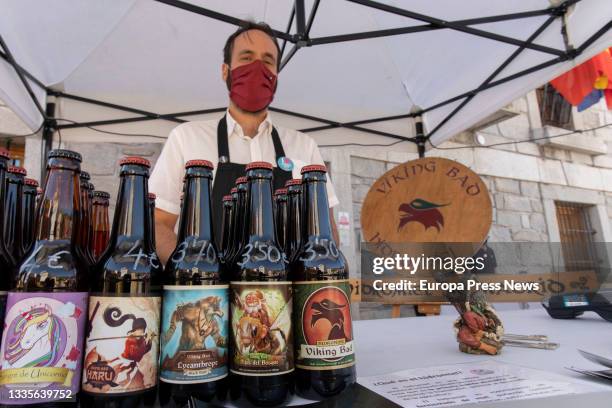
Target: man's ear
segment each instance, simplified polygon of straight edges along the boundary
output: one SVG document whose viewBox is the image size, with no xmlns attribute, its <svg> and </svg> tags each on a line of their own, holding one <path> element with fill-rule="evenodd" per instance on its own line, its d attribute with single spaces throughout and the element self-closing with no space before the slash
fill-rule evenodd
<svg viewBox="0 0 612 408">
<path fill-rule="evenodd" d="M 230 68 L 229 70 L 229 65 L 225 63 L 223 63 L 221 67 L 222 69 L 222 78 L 223 82 L 227 82 L 228 76 L 229 78 L 229 74 Z"/>
</svg>

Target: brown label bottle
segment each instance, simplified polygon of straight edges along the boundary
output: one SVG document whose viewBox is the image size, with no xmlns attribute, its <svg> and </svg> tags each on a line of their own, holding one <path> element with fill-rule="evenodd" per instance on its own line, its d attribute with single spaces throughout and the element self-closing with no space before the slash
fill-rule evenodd
<svg viewBox="0 0 612 408">
<path fill-rule="evenodd" d="M 344 257 L 338 248 L 332 234 L 326 185 L 326 167 L 321 165 L 311 165 L 302 168 L 302 241 L 299 251 L 291 266 L 294 283 L 294 314 L 296 346 L 296 390 L 298 394 L 310 399 L 318 399 L 335 395 L 344 390 L 355 382 L 355 357 L 350 302 L 350 289 L 348 279 L 348 270 Z"/>
<path fill-rule="evenodd" d="M 151 231 L 148 193 L 149 161 L 139 157 L 126 157 L 120 161 L 120 183 L 109 246 L 96 265 L 89 305 L 88 327 L 82 384 L 84 406 L 153 406 L 155 402 L 158 374 L 159 331 L 161 302 L 161 266 L 151 245 Z"/>
<path fill-rule="evenodd" d="M 272 164 L 264 162 L 255 162 L 247 165 L 246 224 L 246 241 L 239 253 L 231 284 L 231 331 L 232 343 L 231 368 L 231 389 L 233 398 L 242 399 L 259 406 L 269 406 L 283 403 L 289 397 L 293 387 L 293 342 L 291 314 L 292 304 L 292 287 L 287 274 L 286 257 L 278 245 L 274 223 L 272 203 Z"/>
<path fill-rule="evenodd" d="M 78 153 L 66 150 L 51 150 L 48 155 L 47 174 L 44 191 L 39 208 L 35 242 L 20 266 L 11 291 L 8 296 L 0 361 L 0 403 L 10 405 L 15 403 L 48 407 L 58 401 L 58 406 L 65 406 L 60 400 L 71 400 L 74 406 L 79 388 L 87 307 L 87 272 L 85 264 L 76 248 L 77 229 L 80 221 L 80 189 L 79 178 L 81 157 Z"/>
</svg>

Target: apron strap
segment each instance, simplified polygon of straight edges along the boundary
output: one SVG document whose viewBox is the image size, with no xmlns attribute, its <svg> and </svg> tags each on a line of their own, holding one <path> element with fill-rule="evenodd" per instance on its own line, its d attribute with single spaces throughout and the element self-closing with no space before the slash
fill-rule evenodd
<svg viewBox="0 0 612 408">
<path fill-rule="evenodd" d="M 220 163 L 226 163 L 230 162 L 230 157 L 228 141 L 227 122 L 225 114 L 222 119 L 218 122 L 217 131 L 217 144 L 219 160 Z M 275 151 L 276 161 L 278 162 L 279 159 L 285 157 L 285 153 L 277 130 L 274 126 L 272 129 L 271 135 Z"/>
<path fill-rule="evenodd" d="M 230 159 L 228 141 L 227 122 L 225 114 L 218 123 L 217 130 L 217 143 L 218 151 L 219 163 L 229 163 Z"/>
<path fill-rule="evenodd" d="M 285 157 L 285 154 L 284 149 L 280 140 L 280 138 L 276 128 L 274 127 L 273 126 L 271 135 L 275 150 L 276 158 L 277 163 L 278 163 L 280 159 Z"/>
</svg>

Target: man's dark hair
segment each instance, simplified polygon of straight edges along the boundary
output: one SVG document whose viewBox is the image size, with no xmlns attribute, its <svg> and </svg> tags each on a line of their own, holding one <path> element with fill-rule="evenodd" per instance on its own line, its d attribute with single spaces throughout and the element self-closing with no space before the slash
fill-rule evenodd
<svg viewBox="0 0 612 408">
<path fill-rule="evenodd" d="M 235 39 L 241 34 L 250 30 L 258 30 L 267 34 L 273 41 L 277 49 L 277 68 L 280 68 L 280 57 L 281 51 L 276 37 L 271 27 L 267 24 L 263 22 L 252 22 L 248 21 L 243 24 L 233 33 L 227 38 L 223 51 L 223 60 L 225 64 L 230 65 L 233 49 Z"/>
</svg>

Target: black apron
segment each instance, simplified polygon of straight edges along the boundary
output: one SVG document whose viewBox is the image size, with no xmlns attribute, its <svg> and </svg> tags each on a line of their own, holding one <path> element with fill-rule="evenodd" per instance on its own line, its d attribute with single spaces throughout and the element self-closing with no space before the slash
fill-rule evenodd
<svg viewBox="0 0 612 408">
<path fill-rule="evenodd" d="M 217 132 L 218 155 L 219 159 L 216 172 L 213 183 L 212 199 L 213 215 L 213 228 L 218 246 L 221 238 L 220 235 L 223 210 L 222 200 L 223 196 L 230 194 L 230 190 L 235 186 L 236 179 L 245 175 L 246 169 L 246 164 L 231 163 L 228 141 L 227 123 L 225 115 L 218 123 Z M 286 182 L 292 178 L 292 173 L 281 169 L 278 165 L 280 159 L 285 157 L 285 153 L 276 128 L 273 127 L 271 134 L 276 156 L 276 167 L 273 168 L 273 190 L 284 188 Z"/>
</svg>

